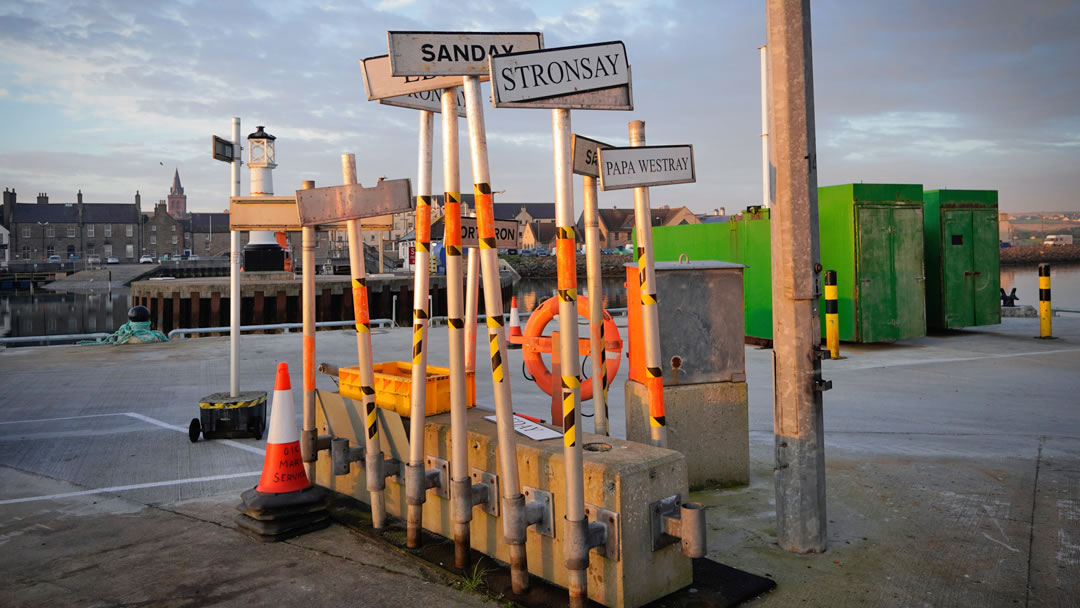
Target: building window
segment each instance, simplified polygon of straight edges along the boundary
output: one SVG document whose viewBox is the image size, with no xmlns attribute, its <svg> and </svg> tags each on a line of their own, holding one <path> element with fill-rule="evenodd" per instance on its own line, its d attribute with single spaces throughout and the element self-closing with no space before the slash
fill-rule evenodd
<svg viewBox="0 0 1080 608">
<path fill-rule="evenodd" d="M 132 225 L 128 225 L 126 226 L 125 227 L 125 236 L 129 238 L 133 236 L 133 227 Z"/>
<path fill-rule="evenodd" d="M 95 236 L 95 226 L 93 225 L 87 225 L 86 227 L 87 237 L 91 238 Z"/>
<path fill-rule="evenodd" d="M 151 235 L 150 240 L 150 244 L 154 245 L 158 244 L 157 243 L 156 235 Z"/>
<path fill-rule="evenodd" d="M 111 257 L 113 254 L 113 249 L 111 244 L 108 244 L 104 245 L 104 255 L 107 257 Z"/>
<path fill-rule="evenodd" d="M 94 246 L 90 245 L 91 246 L 88 246 L 86 251 L 88 256 L 92 256 L 96 254 L 96 250 Z"/>
<path fill-rule="evenodd" d="M 174 223 L 171 227 L 172 232 L 176 232 L 176 226 Z"/>
<path fill-rule="evenodd" d="M 31 230 L 29 226 L 24 226 L 22 230 L 22 238 L 31 238 Z"/>
<path fill-rule="evenodd" d="M 105 225 L 104 228 L 104 236 L 107 237 L 111 237 L 112 235 L 112 225 Z"/>
<path fill-rule="evenodd" d="M 126 247 L 126 257 L 130 259 L 134 257 L 134 248 L 132 244 L 127 244 Z"/>
<path fill-rule="evenodd" d="M 171 241 L 173 245 L 176 245 L 177 243 L 177 236 L 173 235 Z"/>
<path fill-rule="evenodd" d="M 151 227 L 151 231 L 154 232 L 158 231 L 157 230 L 157 226 L 156 225 L 152 225 Z"/>
<path fill-rule="evenodd" d="M 28 246 L 23 246 L 22 251 L 22 258 L 28 260 L 30 259 L 31 255 L 30 247 Z"/>
<path fill-rule="evenodd" d="M 50 226 L 45 229 L 45 234 L 47 238 L 55 238 L 55 228 L 54 228 Z"/>
<path fill-rule="evenodd" d="M 48 245 L 46 255 L 51 257 L 51 256 L 55 255 L 55 249 L 53 245 Z"/>
<path fill-rule="evenodd" d="M 70 238 L 75 238 L 76 236 L 76 228 L 73 226 L 67 228 L 67 237 Z"/>
</svg>

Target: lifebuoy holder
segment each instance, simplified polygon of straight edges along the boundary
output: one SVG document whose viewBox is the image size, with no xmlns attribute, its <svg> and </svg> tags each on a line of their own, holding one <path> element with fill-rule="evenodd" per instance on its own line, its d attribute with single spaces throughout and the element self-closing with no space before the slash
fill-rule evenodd
<svg viewBox="0 0 1080 608">
<path fill-rule="evenodd" d="M 552 353 L 553 338 L 542 334 L 549 322 L 558 314 L 558 298 L 549 298 L 533 311 L 529 317 L 521 337 L 512 337 L 509 341 L 522 345 L 523 360 L 525 366 L 540 389 L 551 397 L 554 386 L 552 375 L 541 355 Z M 615 355 L 605 359 L 606 378 L 609 387 L 612 383 L 618 371 L 621 361 L 622 342 L 617 328 L 610 314 L 605 309 L 603 313 L 604 339 L 604 350 Z M 580 398 L 583 402 L 593 397 L 593 378 L 583 379 L 580 385 Z M 589 303 L 587 297 L 579 295 L 577 299 L 577 314 L 588 319 Z M 591 354 L 591 341 L 589 337 L 578 339 L 578 354 L 586 356 Z"/>
</svg>

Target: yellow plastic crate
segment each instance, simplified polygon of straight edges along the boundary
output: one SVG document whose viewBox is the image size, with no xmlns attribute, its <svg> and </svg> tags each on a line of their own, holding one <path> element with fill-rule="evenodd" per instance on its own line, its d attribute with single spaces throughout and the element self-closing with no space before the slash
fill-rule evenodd
<svg viewBox="0 0 1080 608">
<path fill-rule="evenodd" d="M 411 399 L 410 395 L 412 364 L 408 362 L 392 361 L 373 364 L 375 397 L 376 405 L 385 409 L 392 410 L 405 417 L 409 417 Z M 441 367 L 427 366 L 425 414 L 429 416 L 449 412 L 450 408 L 450 369 Z M 357 400 L 362 400 L 360 375 L 358 366 L 339 368 L 339 390 L 342 395 Z M 469 370 L 466 374 L 466 402 L 468 407 L 475 407 L 475 373 Z"/>
</svg>

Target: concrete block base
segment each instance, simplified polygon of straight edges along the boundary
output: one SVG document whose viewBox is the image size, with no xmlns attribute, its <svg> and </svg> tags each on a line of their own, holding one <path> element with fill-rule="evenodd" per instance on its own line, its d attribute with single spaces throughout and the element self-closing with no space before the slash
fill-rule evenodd
<svg viewBox="0 0 1080 608">
<path fill-rule="evenodd" d="M 749 483 L 749 455 L 747 386 L 745 382 L 720 382 L 712 383 L 664 386 L 664 393 L 667 427 L 668 447 L 683 454 L 686 459 L 689 487 L 693 490 L 714 487 L 745 485 Z M 627 439 L 648 444 L 650 436 L 648 409 L 648 393 L 645 385 L 628 379 L 625 384 L 625 410 Z"/>
<path fill-rule="evenodd" d="M 675 451 L 584 433 L 585 503 L 617 513 L 621 544 L 614 559 L 590 552 L 588 575 L 588 598 L 609 607 L 642 606 L 692 583 L 692 561 L 683 555 L 678 543 L 652 551 L 650 504 L 675 494 L 688 495 L 685 458 Z M 516 438 L 520 484 L 551 493 L 554 505 L 554 538 L 528 528 L 526 548 L 529 573 L 565 587 L 569 584 L 565 564 L 565 483 L 562 439 L 533 441 L 519 434 Z M 319 392 L 316 407 L 318 433 L 347 438 L 353 446 L 363 437 L 363 405 L 336 393 Z M 503 494 L 495 423 L 483 419 L 492 412 L 472 407 L 468 412 L 468 467 L 498 475 L 499 493 Z M 504 562 L 509 562 L 508 546 L 504 543 L 502 522 L 476 505 L 470 527 L 472 548 Z M 354 463 L 348 476 L 332 476 L 330 453 L 319 452 L 315 480 L 320 486 L 368 502 L 363 463 Z M 409 453 L 402 420 L 395 412 L 379 409 L 380 437 L 385 457 L 405 458 Z M 449 413 L 426 418 L 425 455 L 449 461 L 451 448 Z M 423 528 L 452 539 L 451 502 L 435 494 L 435 489 L 429 491 L 423 509 Z M 405 517 L 404 479 L 388 477 L 384 496 L 388 514 Z"/>
</svg>

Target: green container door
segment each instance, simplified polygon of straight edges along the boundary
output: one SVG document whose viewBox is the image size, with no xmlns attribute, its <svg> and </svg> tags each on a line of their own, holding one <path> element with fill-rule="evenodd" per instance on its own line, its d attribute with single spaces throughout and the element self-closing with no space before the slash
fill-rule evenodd
<svg viewBox="0 0 1080 608">
<path fill-rule="evenodd" d="M 859 205 L 857 209 L 857 282 L 856 305 L 858 341 L 863 342 L 893 341 L 925 335 L 925 314 L 924 310 L 925 284 L 922 268 L 922 217 L 919 208 L 907 207 Z"/>
<path fill-rule="evenodd" d="M 977 252 L 998 249 L 998 231 L 996 211 L 987 209 L 942 209 L 942 260 L 944 268 L 943 303 L 945 315 L 945 328 L 957 328 L 1000 323 L 999 295 L 999 272 L 997 256 L 977 255 Z"/>
</svg>

